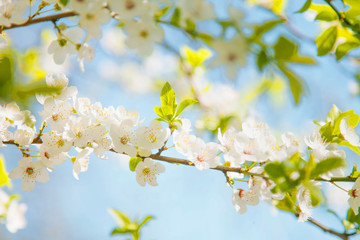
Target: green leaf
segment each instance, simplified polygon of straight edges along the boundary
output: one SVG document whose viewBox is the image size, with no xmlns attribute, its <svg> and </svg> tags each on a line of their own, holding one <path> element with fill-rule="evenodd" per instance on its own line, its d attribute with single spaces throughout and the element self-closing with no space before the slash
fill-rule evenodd
<svg viewBox="0 0 360 240">
<path fill-rule="evenodd" d="M 162 112 L 162 108 L 158 106 L 156 106 L 154 107 L 154 111 L 162 120 L 164 117 L 164 113 Z"/>
<path fill-rule="evenodd" d="M 351 49 L 358 48 L 360 45 L 360 43 L 356 42 L 345 42 L 343 43 L 338 45 L 335 52 L 336 58 L 338 60 L 342 59 Z"/>
<path fill-rule="evenodd" d="M 305 85 L 302 79 L 297 75 L 289 69 L 286 66 L 286 65 L 278 63 L 278 66 L 281 71 L 282 71 L 287 78 L 289 82 L 291 92 L 294 100 L 296 104 L 299 104 L 300 101 L 302 96 L 305 92 Z"/>
<path fill-rule="evenodd" d="M 295 207 L 296 197 L 296 192 L 293 192 L 292 195 L 294 197 L 291 197 L 289 193 L 286 193 L 283 199 L 281 200 L 275 200 L 275 206 L 281 210 L 290 212 L 295 213 L 296 213 Z"/>
<path fill-rule="evenodd" d="M 129 161 L 129 167 L 131 171 L 135 171 L 136 167 L 137 167 L 138 163 L 142 161 L 142 158 L 138 157 L 131 157 Z"/>
<path fill-rule="evenodd" d="M 355 216 L 354 212 L 352 208 L 349 208 L 347 214 L 346 220 L 347 220 L 352 223 L 358 223 L 356 224 L 360 225 L 360 214 L 356 215 Z"/>
<path fill-rule="evenodd" d="M 317 163 L 311 172 L 311 178 L 315 178 L 321 175 L 329 172 L 336 169 L 346 167 L 346 162 L 344 159 L 337 157 L 329 157 L 331 158 L 324 159 Z"/>
<path fill-rule="evenodd" d="M 333 105 L 332 109 L 329 112 L 326 118 L 326 122 L 334 121 L 341 113 L 341 112 L 337 107 L 336 105 Z"/>
<path fill-rule="evenodd" d="M 137 230 L 125 228 L 114 228 L 112 232 L 111 231 L 111 235 L 122 234 L 130 234 L 136 231 Z"/>
<path fill-rule="evenodd" d="M 175 8 L 174 12 L 171 18 L 170 23 L 173 25 L 178 26 L 179 24 L 181 14 L 181 10 L 179 8 Z"/>
<path fill-rule="evenodd" d="M 177 108 L 176 101 L 176 96 L 175 92 L 172 88 L 170 84 L 167 82 L 166 82 L 161 91 L 160 95 L 161 105 L 162 111 L 165 116 L 169 115 L 173 116 L 175 114 L 176 106 Z"/>
<path fill-rule="evenodd" d="M 272 20 L 264 22 L 261 26 L 257 25 L 255 26 L 253 35 L 250 37 L 251 41 L 256 41 L 256 40 L 261 38 L 263 35 L 264 34 L 272 29 L 278 25 L 284 22 L 286 20 L 280 19 L 274 19 L 276 20 Z"/>
<path fill-rule="evenodd" d="M 139 224 L 139 228 L 140 228 L 148 222 L 150 220 L 155 218 L 152 216 L 146 216 L 143 221 Z"/>
<path fill-rule="evenodd" d="M 310 197 L 312 206 L 316 207 L 317 206 L 323 201 L 323 197 L 320 188 L 316 186 L 312 183 L 308 183 L 307 185 L 306 183 L 306 187 L 310 194 Z"/>
<path fill-rule="evenodd" d="M 277 42 L 275 43 L 274 48 L 275 54 L 275 58 L 279 60 L 284 60 L 289 59 L 294 55 L 297 53 L 297 45 L 293 42 L 291 41 L 287 38 L 283 36 L 280 36 Z"/>
<path fill-rule="evenodd" d="M 307 64 L 311 65 L 316 64 L 316 61 L 312 58 L 307 56 L 295 55 L 290 58 L 286 60 L 289 61 L 287 62 L 302 64 Z"/>
<path fill-rule="evenodd" d="M 8 177 L 8 175 L 6 171 L 5 166 L 4 159 L 2 155 L 0 155 L 0 187 L 4 185 L 6 185 L 10 186 L 10 181 Z"/>
<path fill-rule="evenodd" d="M 196 30 L 196 26 L 195 22 L 190 19 L 186 19 L 186 30 L 190 32 L 194 32 Z"/>
<path fill-rule="evenodd" d="M 190 105 L 194 104 L 198 102 L 197 100 L 190 99 L 186 99 L 184 100 L 180 103 L 178 108 L 177 109 L 175 116 L 175 118 L 179 116 L 183 111 L 184 109 Z"/>
<path fill-rule="evenodd" d="M 261 71 L 262 71 L 265 66 L 269 63 L 269 59 L 264 49 L 262 49 L 257 55 L 256 61 L 258 69 Z"/>
<path fill-rule="evenodd" d="M 337 15 L 334 11 L 329 10 L 325 10 L 320 12 L 319 12 L 316 17 L 315 20 L 327 21 L 331 21 L 338 20 L 338 16 Z"/>
<path fill-rule="evenodd" d="M 306 0 L 305 4 L 303 5 L 301 9 L 297 11 L 297 13 L 301 13 L 304 12 L 309 9 L 310 6 L 312 2 L 312 0 Z"/>
<path fill-rule="evenodd" d="M 322 138 L 323 138 L 327 141 L 325 142 L 330 142 L 332 141 L 334 137 L 333 132 L 333 127 L 332 122 L 329 122 L 327 123 L 320 128 L 319 133 L 321 134 Z"/>
<path fill-rule="evenodd" d="M 62 0 L 58 1 L 64 6 L 68 6 L 67 5 L 69 1 L 70 0 Z"/>
<path fill-rule="evenodd" d="M 129 217 L 125 214 L 115 209 L 110 208 L 109 210 L 110 214 L 114 217 L 117 223 L 120 227 L 125 228 L 132 223 Z"/>
<path fill-rule="evenodd" d="M 285 175 L 285 172 L 282 166 L 278 163 L 267 163 L 264 168 L 265 172 L 269 175 L 270 178 L 275 179 L 279 178 Z"/>
<path fill-rule="evenodd" d="M 158 19 L 160 18 L 168 12 L 171 7 L 169 6 L 165 6 L 164 8 L 160 9 L 160 11 L 155 14 L 154 17 Z"/>
<path fill-rule="evenodd" d="M 318 52 L 318 56 L 323 56 L 329 53 L 333 48 L 337 38 L 337 26 L 331 26 L 322 33 L 317 37 L 316 41 Z"/>
<path fill-rule="evenodd" d="M 349 148 L 353 151 L 357 153 L 359 155 L 360 155 L 360 151 L 359 147 L 355 146 L 351 144 L 347 141 L 341 141 L 341 142 L 337 144 L 343 146 L 344 146 Z"/>
<path fill-rule="evenodd" d="M 360 117 L 353 111 L 355 110 L 349 110 L 340 114 L 334 121 L 334 128 L 333 133 L 336 135 L 340 134 L 340 125 L 342 120 L 345 118 L 349 128 L 350 127 L 352 128 L 356 127 L 359 121 Z"/>
</svg>

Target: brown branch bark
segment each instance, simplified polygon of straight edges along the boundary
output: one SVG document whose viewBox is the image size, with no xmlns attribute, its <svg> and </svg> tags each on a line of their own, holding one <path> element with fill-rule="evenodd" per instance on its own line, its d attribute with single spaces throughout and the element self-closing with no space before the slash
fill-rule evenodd
<svg viewBox="0 0 360 240">
<path fill-rule="evenodd" d="M 21 24 L 13 24 L 8 27 L 2 26 L 2 30 L 7 30 L 15 28 L 22 27 L 38 23 L 50 21 L 56 21 L 62 18 L 70 17 L 78 15 L 76 12 L 72 11 L 65 11 L 67 12 L 62 12 L 57 14 L 40 17 L 27 20 L 27 21 Z"/>
<path fill-rule="evenodd" d="M 325 226 L 317 221 L 313 219 L 309 219 L 308 222 L 318 227 L 324 231 L 325 232 L 329 233 L 338 237 L 344 240 L 348 240 L 350 236 L 357 234 L 355 233 L 341 233 L 331 229 Z"/>
</svg>

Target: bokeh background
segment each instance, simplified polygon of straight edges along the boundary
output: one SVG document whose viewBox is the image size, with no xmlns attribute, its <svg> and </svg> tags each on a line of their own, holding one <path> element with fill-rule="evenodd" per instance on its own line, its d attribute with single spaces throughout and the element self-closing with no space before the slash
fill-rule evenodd
<svg viewBox="0 0 360 240">
<path fill-rule="evenodd" d="M 117 154 L 107 153 L 108 160 L 101 160 L 92 155 L 87 173 L 81 173 L 78 182 L 72 175 L 72 165 L 69 160 L 50 174 L 51 180 L 44 184 L 38 183 L 32 192 L 26 193 L 21 191 L 20 180 L 14 180 L 12 189 L 7 192 L 21 193 L 21 201 L 26 203 L 28 207 L 26 218 L 28 222 L 27 227 L 14 234 L 9 233 L 4 225 L 0 225 L 0 239 L 23 240 L 47 240 L 74 239 L 78 240 L 127 239 L 126 237 L 111 237 L 110 232 L 117 224 L 108 212 L 108 208 L 114 208 L 124 212 L 133 218 L 151 215 L 156 218 L 143 228 L 141 239 L 175 240 L 192 239 L 319 239 L 337 239 L 307 223 L 298 223 L 294 216 L 277 210 L 270 205 L 262 202 L 256 207 L 249 206 L 246 214 L 242 215 L 235 212 L 231 199 L 233 190 L 226 184 L 222 173 L 210 170 L 200 171 L 192 167 L 165 164 L 166 172 L 158 177 L 159 187 L 142 187 L 137 184 L 134 172 L 129 171 L 127 159 Z M 54 38 L 52 31 L 44 28 L 53 28 L 49 22 L 24 28 L 14 29 L 7 32 L 13 46 L 23 52 L 35 47 L 40 53 L 40 60 L 42 68 L 50 72 L 63 72 L 68 75 L 71 85 L 78 87 L 79 96 L 88 97 L 94 102 L 99 101 L 105 106 L 124 106 L 127 110 L 136 109 L 146 124 L 156 117 L 152 107 L 159 105 L 159 86 L 165 81 L 184 81 L 179 76 L 176 56 L 160 46 L 156 47 L 152 55 L 143 61 L 139 60 L 136 55 L 125 48 L 121 31 L 113 28 L 114 22 L 103 30 L 103 40 L 92 43 L 96 50 L 95 59 L 85 65 L 86 72 L 81 72 L 75 58 L 69 58 L 63 66 L 56 66 L 46 52 L 46 47 L 49 41 Z M 272 95 L 265 93 L 246 103 L 244 107 L 269 125 L 278 136 L 281 132 L 292 131 L 300 138 L 310 134 L 315 127 L 311 120 L 323 120 L 334 103 L 343 111 L 353 109 L 359 114 L 358 86 L 353 77 L 357 65 L 347 59 L 337 63 L 333 55 L 317 57 L 315 43 L 299 38 L 300 53 L 313 56 L 318 64 L 313 66 L 295 66 L 291 68 L 304 79 L 308 86 L 306 96 L 299 105 L 295 106 L 287 88 Z M 232 90 L 240 98 L 262 78 L 254 64 L 254 59 L 249 58 L 245 67 L 240 69 L 237 79 L 233 81 L 227 80 L 223 69 L 213 69 L 205 72 L 203 78 L 211 83 L 230 85 Z M 294 14 L 303 5 L 302 1 L 289 0 L 286 12 L 299 32 L 311 38 L 315 38 L 321 29 L 310 14 Z M 246 21 L 253 23 L 260 23 L 271 17 L 271 13 L 255 8 L 251 8 L 239 0 L 212 0 L 217 16 L 226 18 L 228 6 L 239 8 L 246 11 Z M 346 194 L 324 183 L 323 189 L 328 201 L 328 207 L 344 217 L 348 207 Z M 195 49 L 201 46 L 173 29 L 164 26 L 165 40 L 178 50 L 185 44 Z M 314 210 L 313 216 L 326 225 L 342 231 L 342 225 L 336 217 L 325 210 L 326 206 L 321 206 Z M 16 167 L 21 155 L 13 145 L 0 150 L 5 158 L 8 171 Z M 183 113 L 195 125 L 201 110 L 195 107 Z M 280 28 L 265 37 L 270 42 L 275 42 L 280 34 L 289 35 L 285 28 Z M 230 99 L 223 99 L 224 94 L 214 94 L 211 98 L 216 102 L 225 105 L 232 104 Z M 210 22 L 205 22 L 200 26 L 208 31 L 218 31 L 217 26 Z M 34 101 L 29 107 L 36 117 L 41 110 L 41 106 Z M 359 157 L 347 151 L 347 158 L 350 163 L 359 162 Z M 167 150 L 164 155 L 178 157 L 183 157 L 172 150 Z M 211 140 L 210 134 L 203 134 L 207 140 Z"/>
</svg>

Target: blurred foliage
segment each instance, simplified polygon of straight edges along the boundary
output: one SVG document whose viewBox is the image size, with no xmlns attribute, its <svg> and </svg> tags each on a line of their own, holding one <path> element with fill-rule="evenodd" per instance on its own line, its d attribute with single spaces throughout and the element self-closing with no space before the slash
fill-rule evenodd
<svg viewBox="0 0 360 240">
<path fill-rule="evenodd" d="M 5 50 L 1 50 L 0 55 L 0 103 L 15 101 L 18 105 L 27 106 L 36 94 L 50 94 L 57 93 L 62 89 L 47 86 L 45 80 L 46 72 L 40 67 L 39 60 L 39 52 L 35 49 L 29 49 L 23 54 L 22 54 L 13 48 L 9 48 Z"/>
<path fill-rule="evenodd" d="M 140 238 L 140 231 L 143 226 L 148 223 L 148 221 L 155 218 L 151 216 L 147 216 L 142 220 L 141 221 L 136 218 L 133 221 L 124 213 L 114 209 L 109 209 L 110 214 L 113 216 L 116 221 L 118 225 L 118 227 L 114 228 L 112 232 L 111 231 L 111 235 L 131 235 L 132 239 L 133 240 L 139 240 Z"/>
</svg>

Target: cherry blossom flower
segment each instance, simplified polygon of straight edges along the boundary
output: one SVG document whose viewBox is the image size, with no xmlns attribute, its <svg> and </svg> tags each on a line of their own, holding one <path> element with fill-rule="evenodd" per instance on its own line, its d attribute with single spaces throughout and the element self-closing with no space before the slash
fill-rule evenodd
<svg viewBox="0 0 360 240">
<path fill-rule="evenodd" d="M 233 192 L 232 201 L 236 211 L 241 214 L 244 214 L 247 210 L 247 205 L 257 205 L 259 202 L 259 198 L 257 194 L 253 192 L 249 191 L 248 192 L 242 189 L 234 189 Z"/>
<path fill-rule="evenodd" d="M 26 126 L 22 126 L 22 127 L 17 129 L 14 133 L 14 141 L 20 145 L 20 146 L 24 146 L 29 145 L 32 143 L 35 133 L 35 131 L 31 128 Z"/>
<path fill-rule="evenodd" d="M 328 150 L 326 149 L 328 145 L 328 143 L 326 143 L 324 139 L 323 139 L 318 131 L 314 131 L 311 135 L 312 136 L 306 137 L 305 136 L 304 141 L 308 147 L 310 147 L 315 156 L 315 158 L 319 159 L 323 159 L 326 154 Z"/>
<path fill-rule="evenodd" d="M 135 170 L 136 174 L 136 179 L 139 185 L 141 186 L 145 186 L 147 182 L 150 186 L 157 186 L 158 184 L 155 176 L 165 171 L 165 167 L 160 163 L 155 162 L 150 158 L 145 158 L 144 161 L 139 162 Z"/>
<path fill-rule="evenodd" d="M 124 27 L 129 36 L 126 40 L 126 43 L 129 48 L 136 50 L 138 54 L 144 56 L 148 55 L 152 52 L 154 42 L 159 43 L 163 40 L 164 34 L 162 28 L 156 25 L 153 19 L 142 19 L 139 21 L 130 21 L 126 23 Z"/>
<path fill-rule="evenodd" d="M 120 1 L 116 0 L 109 0 L 108 3 L 112 11 L 118 13 L 118 18 L 125 20 L 129 20 L 134 18 L 135 17 L 139 17 L 143 15 L 147 12 L 148 8 L 148 6 L 147 8 L 148 3 L 146 3 L 142 0 L 124 0 Z"/>
<path fill-rule="evenodd" d="M 28 2 L 24 0 L 4 0 L 0 2 L 0 25 L 7 27 L 8 27 L 13 24 L 19 24 L 24 23 L 27 19 L 23 18 L 24 13 L 25 14 L 28 7 Z"/>
<path fill-rule="evenodd" d="M 350 206 L 353 210 L 355 215 L 358 215 L 359 211 L 360 201 L 360 178 L 357 178 L 353 187 L 352 188 L 349 192 L 350 197 L 348 201 L 348 202 Z"/>
<path fill-rule="evenodd" d="M 64 63 L 66 59 L 69 54 L 75 54 L 77 53 L 75 44 L 80 40 L 83 34 L 83 30 L 79 28 L 71 28 L 73 29 L 68 29 L 62 32 L 62 35 L 57 39 L 51 42 L 48 48 L 48 53 L 53 55 L 54 62 L 59 65 Z M 73 2 L 77 2 L 75 1 L 70 1 Z"/>
<path fill-rule="evenodd" d="M 79 152 L 78 154 L 73 161 L 73 175 L 75 178 L 75 179 L 79 180 L 79 173 L 87 171 L 89 162 L 89 156 L 92 152 L 93 150 L 90 148 L 87 148 L 83 149 L 75 149 Z"/>
<path fill-rule="evenodd" d="M 137 129 L 136 134 L 136 142 L 137 146 L 147 149 L 160 149 L 168 138 L 170 134 L 170 129 L 168 128 L 163 129 L 162 126 L 161 122 L 156 120 L 153 120 L 148 127 L 144 126 L 141 126 Z"/>
<path fill-rule="evenodd" d="M 45 169 L 45 168 L 44 164 L 40 161 L 32 161 L 32 157 L 24 157 L 18 162 L 19 166 L 12 170 L 9 174 L 9 178 L 13 179 L 22 178 L 21 186 L 23 191 L 28 192 L 33 190 L 35 182 L 45 182 L 49 181 L 49 174 Z"/>
<path fill-rule="evenodd" d="M 44 107 L 43 111 L 39 113 L 39 114 L 45 122 L 49 123 L 52 129 L 60 132 L 64 130 L 65 124 L 69 121 L 69 117 L 72 110 L 72 107 L 70 103 L 66 101 L 55 101 L 55 100 L 51 98 L 47 98 L 44 103 Z"/>
<path fill-rule="evenodd" d="M 131 157 L 136 157 L 137 151 L 134 145 L 133 145 L 135 141 L 135 134 L 133 130 L 132 120 L 125 120 L 120 123 L 120 124 L 116 125 L 112 125 L 110 129 L 110 135 L 113 141 L 114 146 L 114 150 L 119 153 L 124 153 L 130 156 Z"/>
<path fill-rule="evenodd" d="M 217 66 L 226 65 L 227 71 L 227 75 L 230 79 L 234 79 L 236 76 L 238 67 L 244 65 L 246 60 L 246 52 L 247 44 L 245 39 L 241 35 L 237 35 L 231 40 L 227 42 L 221 41 L 215 41 L 210 47 L 214 48 L 217 54 L 216 58 L 211 62 L 211 66 Z"/>
<path fill-rule="evenodd" d="M 182 24 L 185 25 L 187 19 L 199 21 L 207 20 L 215 18 L 214 8 L 213 7 L 212 3 L 202 0 L 179 0 L 178 4 L 177 4 L 181 11 L 182 20 Z"/>
<path fill-rule="evenodd" d="M 17 202 L 19 201 L 15 199 L 10 202 L 6 218 L 6 228 L 10 231 L 8 232 L 14 233 L 21 229 L 25 228 L 25 227 L 27 223 L 24 215 L 27 210 L 27 208 L 26 204 L 21 203 Z"/>
<path fill-rule="evenodd" d="M 220 157 L 216 156 L 219 150 L 219 145 L 215 143 L 212 142 L 205 144 L 203 140 L 199 138 L 197 138 L 195 143 L 189 154 L 189 160 L 194 163 L 195 167 L 199 169 L 199 170 L 203 170 L 216 167 L 220 164 Z"/>
<path fill-rule="evenodd" d="M 57 154 L 63 152 L 68 152 L 70 149 L 72 145 L 72 141 L 64 134 L 60 134 L 53 131 L 48 133 L 47 133 L 42 136 L 43 144 L 48 150 L 49 153 L 52 154 Z"/>
<path fill-rule="evenodd" d="M 360 144 L 359 137 L 354 129 L 354 128 L 348 126 L 346 117 L 345 119 L 342 119 L 340 123 L 340 131 L 341 133 L 344 137 L 346 141 L 347 141 L 351 144 L 355 146 L 360 146 Z"/>
</svg>

